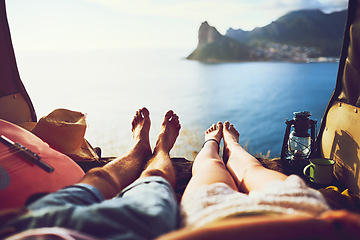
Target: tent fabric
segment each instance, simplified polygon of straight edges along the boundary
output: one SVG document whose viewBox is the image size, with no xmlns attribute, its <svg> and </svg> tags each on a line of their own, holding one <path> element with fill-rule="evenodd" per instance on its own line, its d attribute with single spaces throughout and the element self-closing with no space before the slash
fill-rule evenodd
<svg viewBox="0 0 360 240">
<path fill-rule="evenodd" d="M 341 100 L 341 101 L 355 106 L 355 105 L 359 104 L 357 102 L 360 95 L 360 78 L 358 78 L 360 69 L 360 38 L 360 19 L 360 12 L 358 14 L 359 16 L 356 16 L 358 11 L 360 11 L 359 7 L 359 0 L 349 0 L 348 10 L 348 14 L 343 38 L 343 44 L 341 53 L 340 58 L 336 84 L 334 91 L 330 99 L 327 107 L 325 111 L 324 116 L 325 116 L 335 101 Z M 318 138 L 322 138 L 321 137 L 322 132 L 325 125 L 324 117 L 321 124 L 321 128 L 319 132 Z"/>
<path fill-rule="evenodd" d="M 323 116 L 319 133 L 317 137 L 317 155 L 326 158 L 331 158 L 335 160 L 335 175 L 339 181 L 345 184 L 353 193 L 360 194 L 360 0 L 349 0 L 347 21 L 344 34 L 342 51 L 341 53 L 337 78 L 336 86 Z"/>
<path fill-rule="evenodd" d="M 6 118 L 7 115 L 13 115 L 15 114 L 9 111 L 17 112 L 14 116 L 24 114 L 24 105 L 27 105 L 31 120 L 36 122 L 36 115 L 35 110 L 28 94 L 20 78 L 18 70 L 15 56 L 12 43 L 7 17 L 6 11 L 5 0 L 0 0 L 0 69 L 0 106 L 3 106 L 2 101 L 7 101 L 7 105 L 10 103 L 9 107 L 4 109 L 4 107 L 0 108 L 0 118 Z M 8 101 L 14 98 L 14 101 L 8 103 Z M 15 118 L 12 122 L 16 121 L 16 116 Z M 5 96 L 5 100 L 1 100 L 4 98 Z"/>
<path fill-rule="evenodd" d="M 332 158 L 336 161 L 336 175 L 339 180 L 347 184 L 353 193 L 360 193 L 360 80 L 360 0 L 349 0 L 348 15 L 344 35 L 335 90 L 334 90 L 324 114 L 316 142 L 316 152 L 313 156 L 318 156 Z M 0 108 L 0 118 L 7 119 L 6 117 L 11 115 L 11 122 L 20 123 L 26 120 L 36 122 L 36 113 L 33 105 L 20 78 L 17 66 L 7 19 L 5 0 L 0 0 Z"/>
</svg>

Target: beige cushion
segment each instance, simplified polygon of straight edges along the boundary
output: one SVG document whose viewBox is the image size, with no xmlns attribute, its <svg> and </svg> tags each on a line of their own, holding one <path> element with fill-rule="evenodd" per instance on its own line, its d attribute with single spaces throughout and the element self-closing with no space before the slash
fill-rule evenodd
<svg viewBox="0 0 360 240">
<path fill-rule="evenodd" d="M 359 194 L 360 180 L 359 176 L 360 166 L 360 108 L 347 104 L 339 102 L 335 102 L 331 107 L 326 117 L 326 123 L 321 140 L 322 152 L 323 157 L 335 160 L 335 176 L 343 183 L 354 193 Z"/>
</svg>

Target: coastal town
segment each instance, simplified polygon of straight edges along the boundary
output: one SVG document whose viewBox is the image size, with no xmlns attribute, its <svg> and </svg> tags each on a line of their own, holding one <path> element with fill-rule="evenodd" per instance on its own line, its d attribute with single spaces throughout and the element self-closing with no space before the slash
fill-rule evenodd
<svg viewBox="0 0 360 240">
<path fill-rule="evenodd" d="M 287 44 L 273 43 L 267 43 L 262 46 L 256 48 L 254 53 L 258 58 L 263 59 L 269 61 L 279 61 L 300 62 L 304 62 L 308 63 L 317 62 L 338 62 L 340 58 L 334 57 L 324 57 L 320 55 L 320 51 L 314 47 L 296 46 L 292 46 Z"/>
</svg>

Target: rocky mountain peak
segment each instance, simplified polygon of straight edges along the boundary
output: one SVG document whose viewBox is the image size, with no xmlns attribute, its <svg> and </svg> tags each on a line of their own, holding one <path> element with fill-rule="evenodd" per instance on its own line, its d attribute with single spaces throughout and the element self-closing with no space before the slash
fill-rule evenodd
<svg viewBox="0 0 360 240">
<path fill-rule="evenodd" d="M 206 21 L 202 23 L 199 30 L 199 34 L 198 38 L 199 38 L 198 46 L 200 46 L 200 47 L 209 43 L 215 42 L 221 40 L 221 39 L 223 36 L 218 32 L 216 28 L 209 25 L 207 21 Z"/>
</svg>

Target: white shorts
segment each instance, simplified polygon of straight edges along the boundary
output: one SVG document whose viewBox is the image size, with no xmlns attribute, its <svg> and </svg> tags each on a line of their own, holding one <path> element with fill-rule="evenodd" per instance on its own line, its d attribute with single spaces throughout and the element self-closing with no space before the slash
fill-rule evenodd
<svg viewBox="0 0 360 240">
<path fill-rule="evenodd" d="M 221 183 L 216 183 L 202 187 L 182 201 L 183 226 L 195 228 L 203 226 L 207 224 L 224 218 L 236 216 L 245 216 L 261 214 L 291 214 L 307 216 L 316 216 L 330 209 L 324 198 L 320 192 L 306 186 L 305 182 L 299 177 L 295 175 L 291 175 L 284 181 L 276 181 L 269 183 L 262 191 L 252 191 L 248 194 L 241 193 L 230 188 L 227 184 Z"/>
</svg>

